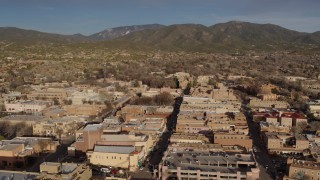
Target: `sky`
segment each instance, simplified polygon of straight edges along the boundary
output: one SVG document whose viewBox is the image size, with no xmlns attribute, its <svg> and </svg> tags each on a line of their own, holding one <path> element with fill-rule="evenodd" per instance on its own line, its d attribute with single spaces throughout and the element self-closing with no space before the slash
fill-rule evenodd
<svg viewBox="0 0 320 180">
<path fill-rule="evenodd" d="M 320 31 L 320 0 L 0 0 L 0 27 L 16 27 L 26 29 L 31 29 L 46 32 L 64 34 L 71 34 L 80 33 L 86 35 L 96 33 L 105 29 L 119 26 L 149 24 L 156 23 L 165 25 L 191 23 L 201 24 L 208 26 L 233 20 L 257 23 L 267 23 L 276 24 L 284 27 L 290 29 L 303 32 L 311 32 Z"/>
</svg>

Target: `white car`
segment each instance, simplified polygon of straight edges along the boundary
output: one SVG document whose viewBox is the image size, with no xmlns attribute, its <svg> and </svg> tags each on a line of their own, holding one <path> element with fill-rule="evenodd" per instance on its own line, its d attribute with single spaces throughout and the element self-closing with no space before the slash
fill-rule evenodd
<svg viewBox="0 0 320 180">
<path fill-rule="evenodd" d="M 110 173 L 112 171 L 108 168 L 101 168 L 100 171 L 106 173 Z"/>
<path fill-rule="evenodd" d="M 259 152 L 259 150 L 255 145 L 253 148 L 254 153 L 255 152 Z"/>
</svg>

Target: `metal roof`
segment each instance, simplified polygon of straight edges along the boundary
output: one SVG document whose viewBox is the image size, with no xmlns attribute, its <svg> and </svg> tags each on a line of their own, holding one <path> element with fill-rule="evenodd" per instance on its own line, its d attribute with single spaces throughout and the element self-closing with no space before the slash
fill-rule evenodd
<svg viewBox="0 0 320 180">
<path fill-rule="evenodd" d="M 113 153 L 124 154 L 128 154 L 134 151 L 135 150 L 134 146 L 102 146 L 96 145 L 94 149 L 94 152 L 98 152 Z"/>
</svg>

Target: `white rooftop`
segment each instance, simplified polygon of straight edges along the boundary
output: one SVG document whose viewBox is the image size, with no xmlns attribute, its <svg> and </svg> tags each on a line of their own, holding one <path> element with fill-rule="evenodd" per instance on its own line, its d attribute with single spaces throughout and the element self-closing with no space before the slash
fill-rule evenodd
<svg viewBox="0 0 320 180">
<path fill-rule="evenodd" d="M 88 125 L 82 130 L 87 131 L 95 131 L 101 128 L 102 128 L 102 124 L 90 124 Z"/>
<path fill-rule="evenodd" d="M 94 152 L 98 152 L 113 153 L 124 154 L 128 154 L 134 151 L 135 150 L 134 146 L 102 146 L 96 145 L 94 149 Z"/>
</svg>

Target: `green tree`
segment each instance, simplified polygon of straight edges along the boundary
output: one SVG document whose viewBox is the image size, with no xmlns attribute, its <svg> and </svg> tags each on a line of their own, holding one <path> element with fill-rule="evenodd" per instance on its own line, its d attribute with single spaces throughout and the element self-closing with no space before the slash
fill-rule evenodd
<svg viewBox="0 0 320 180">
<path fill-rule="evenodd" d="M 180 88 L 180 83 L 178 79 L 178 77 L 177 79 L 175 76 L 174 81 L 176 85 L 176 88 Z"/>
<path fill-rule="evenodd" d="M 213 78 L 209 78 L 208 84 L 213 86 L 216 87 L 217 85 L 217 81 Z"/>
</svg>

